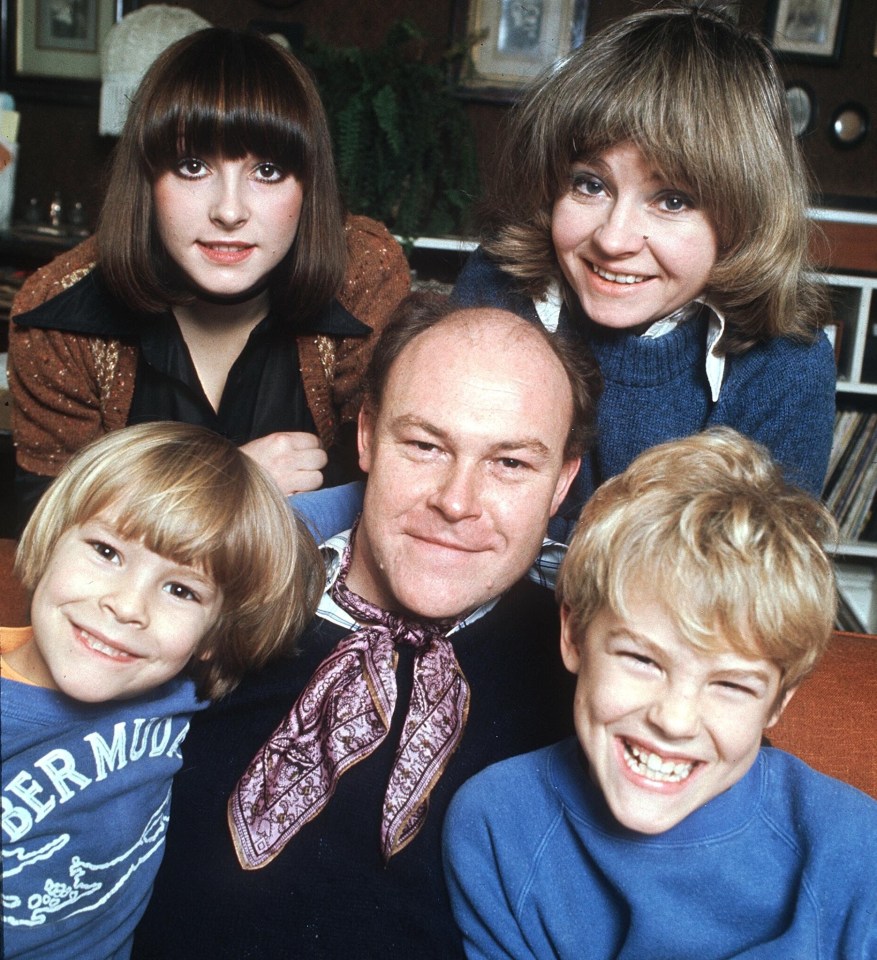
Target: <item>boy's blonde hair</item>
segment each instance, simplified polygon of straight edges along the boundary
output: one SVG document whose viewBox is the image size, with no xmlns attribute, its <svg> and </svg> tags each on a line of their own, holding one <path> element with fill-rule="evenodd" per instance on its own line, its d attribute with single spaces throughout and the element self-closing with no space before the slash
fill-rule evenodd
<svg viewBox="0 0 877 960">
<path fill-rule="evenodd" d="M 781 695 L 796 686 L 818 662 L 830 639 L 837 607 L 833 565 L 822 544 L 837 540 L 837 526 L 827 509 L 813 498 L 788 484 L 764 447 L 723 426 L 651 448 L 636 459 L 626 471 L 603 484 L 583 509 L 558 579 L 557 600 L 568 609 L 574 633 L 581 636 L 591 619 L 603 606 L 624 617 L 626 600 L 641 589 L 660 600 L 681 636 L 698 650 L 713 652 L 730 647 L 740 654 L 774 661 L 782 671 Z"/>
<path fill-rule="evenodd" d="M 66 531 L 106 512 L 122 537 L 141 541 L 148 549 L 175 562 L 202 569 L 224 593 L 219 618 L 202 639 L 190 664 L 201 697 L 217 698 L 232 690 L 245 672 L 258 667 L 277 654 L 288 650 L 313 614 L 324 580 L 324 569 L 316 545 L 275 485 L 258 465 L 226 439 L 202 427 L 172 422 L 153 422 L 116 430 L 82 448 L 62 469 L 37 506 L 20 540 L 14 569 L 27 589 L 33 592 L 45 571 L 58 541 Z"/>
</svg>

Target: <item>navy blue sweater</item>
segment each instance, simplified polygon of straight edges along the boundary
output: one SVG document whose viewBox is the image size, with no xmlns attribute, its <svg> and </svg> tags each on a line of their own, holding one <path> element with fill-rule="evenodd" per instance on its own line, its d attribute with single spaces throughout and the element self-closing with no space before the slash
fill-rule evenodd
<svg viewBox="0 0 877 960">
<path fill-rule="evenodd" d="M 464 737 L 431 794 L 429 812 L 421 832 L 384 867 L 380 852 L 380 826 L 383 797 L 411 692 L 412 648 L 398 647 L 398 700 L 390 732 L 378 751 L 345 773 L 327 807 L 295 837 L 274 861 L 257 871 L 244 871 L 238 863 L 226 821 L 227 798 L 242 772 L 292 706 L 314 669 L 347 631 L 318 617 L 302 638 L 300 656 L 264 669 L 197 717 L 183 747 L 183 767 L 175 782 L 166 851 L 151 902 L 135 939 L 134 960 L 278 960 L 327 958 L 449 960 L 463 953 L 452 915 L 441 867 L 440 833 L 445 811 L 455 790 L 468 778 L 495 761 L 550 743 L 572 731 L 572 679 L 560 662 L 556 605 L 550 591 L 525 581 L 512 588 L 489 613 L 451 637 L 457 657 L 471 688 L 471 701 Z"/>
<path fill-rule="evenodd" d="M 606 383 L 598 408 L 598 439 L 592 451 L 584 458 L 579 476 L 551 528 L 551 535 L 565 540 L 581 508 L 601 482 L 623 471 L 638 454 L 659 443 L 696 433 L 710 426 L 727 425 L 765 445 L 782 466 L 789 481 L 818 497 L 821 492 L 832 441 L 836 375 L 833 351 L 824 333 L 809 345 L 780 337 L 758 344 L 742 354 L 728 355 L 719 399 L 714 404 L 705 372 L 708 320 L 705 310 L 662 337 L 651 339 L 573 321 L 562 308 L 561 328 L 581 337 L 595 356 Z M 515 290 L 514 280 L 479 250 L 472 255 L 459 276 L 452 297 L 461 306 L 497 306 L 534 322 L 539 322 L 533 301 Z"/>
</svg>

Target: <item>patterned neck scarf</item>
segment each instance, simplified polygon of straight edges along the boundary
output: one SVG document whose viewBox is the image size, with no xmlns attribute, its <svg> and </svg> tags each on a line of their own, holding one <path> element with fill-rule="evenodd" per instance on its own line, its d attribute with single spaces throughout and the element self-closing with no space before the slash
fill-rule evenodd
<svg viewBox="0 0 877 960">
<path fill-rule="evenodd" d="M 329 801 L 343 772 L 375 751 L 387 736 L 396 704 L 396 644 L 415 647 L 411 700 L 384 798 L 381 831 L 382 853 L 385 863 L 411 841 L 425 822 L 430 794 L 461 739 L 468 714 L 469 688 L 446 634 L 458 621 L 424 621 L 406 618 L 368 603 L 344 585 L 352 556 L 352 534 L 331 592 L 334 600 L 364 627 L 345 636 L 318 668 L 282 724 L 255 756 L 228 799 L 228 821 L 239 860 L 244 869 L 258 869 L 273 860 L 304 824 L 316 817 Z"/>
</svg>

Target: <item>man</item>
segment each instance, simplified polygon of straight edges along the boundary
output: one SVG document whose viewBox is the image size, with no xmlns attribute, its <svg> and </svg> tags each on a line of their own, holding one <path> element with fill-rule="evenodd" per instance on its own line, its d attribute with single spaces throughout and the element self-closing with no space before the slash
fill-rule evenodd
<svg viewBox="0 0 877 960">
<path fill-rule="evenodd" d="M 461 957 L 441 870 L 440 833 L 445 808 L 458 785 L 492 762 L 554 741 L 569 732 L 570 691 L 559 655 L 557 618 L 552 594 L 525 578 L 542 545 L 547 523 L 568 490 L 591 429 L 600 379 L 595 366 L 537 327 L 508 313 L 492 309 L 454 311 L 443 301 L 413 297 L 383 333 L 369 367 L 359 428 L 360 464 L 368 476 L 362 517 L 353 534 L 327 541 L 328 583 L 317 617 L 302 638 L 298 658 L 262 672 L 196 719 L 184 749 L 184 769 L 176 784 L 164 866 L 134 950 L 137 958 Z"/>
</svg>

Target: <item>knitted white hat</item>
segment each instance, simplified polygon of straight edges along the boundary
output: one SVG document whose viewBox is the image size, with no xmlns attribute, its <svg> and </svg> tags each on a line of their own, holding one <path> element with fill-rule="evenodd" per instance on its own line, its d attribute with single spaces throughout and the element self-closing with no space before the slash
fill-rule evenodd
<svg viewBox="0 0 877 960">
<path fill-rule="evenodd" d="M 99 134 L 119 135 L 124 125 L 130 103 L 144 75 L 158 55 L 174 42 L 194 32 L 212 26 L 209 22 L 189 9 L 161 4 L 151 4 L 129 13 L 111 28 L 102 46 L 101 57 L 102 82 L 100 103 Z"/>
</svg>

